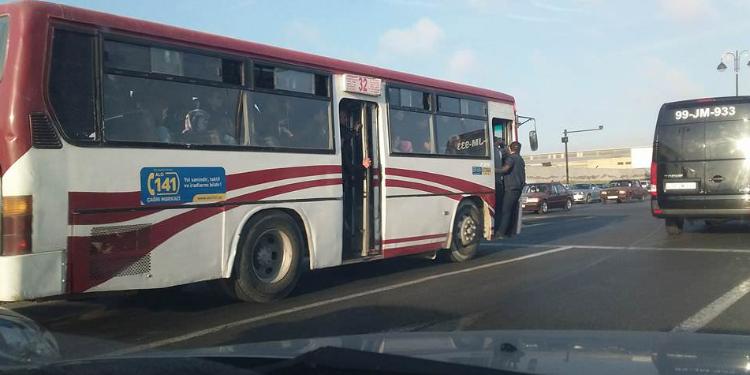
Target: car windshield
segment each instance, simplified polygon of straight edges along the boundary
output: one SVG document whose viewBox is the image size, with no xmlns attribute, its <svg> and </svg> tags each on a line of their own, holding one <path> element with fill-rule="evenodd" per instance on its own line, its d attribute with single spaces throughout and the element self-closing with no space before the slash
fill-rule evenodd
<svg viewBox="0 0 750 375">
<path fill-rule="evenodd" d="M 609 184 L 610 187 L 629 187 L 633 186 L 633 182 L 631 181 L 618 180 L 616 181 L 611 181 Z"/>
<path fill-rule="evenodd" d="M 549 189 L 549 185 L 532 184 L 524 187 L 523 192 L 524 193 L 543 193 L 548 191 Z"/>
<path fill-rule="evenodd" d="M 115 359 L 145 375 L 152 365 L 164 372 L 199 373 L 195 361 L 222 368 L 203 372 L 291 373 L 471 373 L 457 367 L 438 368 L 421 361 L 396 366 L 404 358 L 542 374 L 750 374 L 750 40 L 750 0 L 667 0 L 645 1 L 560 0 L 215 0 L 211 1 L 1 0 L 0 5 L 0 370 L 116 374 L 99 364 Z"/>
</svg>

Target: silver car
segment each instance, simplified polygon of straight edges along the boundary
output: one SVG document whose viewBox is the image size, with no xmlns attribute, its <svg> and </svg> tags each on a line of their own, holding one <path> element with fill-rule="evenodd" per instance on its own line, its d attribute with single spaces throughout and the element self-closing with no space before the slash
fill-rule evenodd
<svg viewBox="0 0 750 375">
<path fill-rule="evenodd" d="M 572 194 L 575 203 L 589 203 L 601 200 L 600 194 L 601 188 L 595 184 L 582 183 L 578 184 L 572 184 L 569 189 Z"/>
</svg>

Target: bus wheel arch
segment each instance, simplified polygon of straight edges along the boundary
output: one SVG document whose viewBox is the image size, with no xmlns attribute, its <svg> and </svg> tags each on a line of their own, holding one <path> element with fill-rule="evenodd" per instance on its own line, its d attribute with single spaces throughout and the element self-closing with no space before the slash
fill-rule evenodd
<svg viewBox="0 0 750 375">
<path fill-rule="evenodd" d="M 251 302 L 268 302 L 285 297 L 293 290 L 310 257 L 309 231 L 301 215 L 293 209 L 276 207 L 249 213 L 238 227 L 231 246 L 232 252 L 228 260 L 229 278 L 217 280 L 223 292 L 233 299 Z"/>
<path fill-rule="evenodd" d="M 449 259 L 454 262 L 462 262 L 472 259 L 476 254 L 479 242 L 483 236 L 484 228 L 484 219 L 482 213 L 484 209 L 484 205 L 480 197 L 470 196 L 462 199 L 456 206 L 452 220 L 448 238 L 448 249 L 443 252 L 445 258 Z M 467 230 L 472 233 L 474 237 L 470 244 L 465 244 L 461 237 L 460 232 Z"/>
</svg>

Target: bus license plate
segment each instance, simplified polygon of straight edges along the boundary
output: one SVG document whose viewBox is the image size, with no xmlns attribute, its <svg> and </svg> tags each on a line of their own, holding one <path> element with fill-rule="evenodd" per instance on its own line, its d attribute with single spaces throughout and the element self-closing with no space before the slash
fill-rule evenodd
<svg viewBox="0 0 750 375">
<path fill-rule="evenodd" d="M 667 182 L 664 189 L 665 191 L 670 190 L 693 190 L 697 189 L 697 183 L 695 182 Z"/>
</svg>

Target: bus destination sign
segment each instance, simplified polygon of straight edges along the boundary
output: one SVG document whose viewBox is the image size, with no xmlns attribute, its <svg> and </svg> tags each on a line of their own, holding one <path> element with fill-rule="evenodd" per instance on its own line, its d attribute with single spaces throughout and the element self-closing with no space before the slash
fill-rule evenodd
<svg viewBox="0 0 750 375">
<path fill-rule="evenodd" d="M 372 96 L 380 96 L 382 92 L 382 80 L 378 78 L 349 74 L 344 75 L 345 83 L 345 91 L 357 93 Z"/>
</svg>

